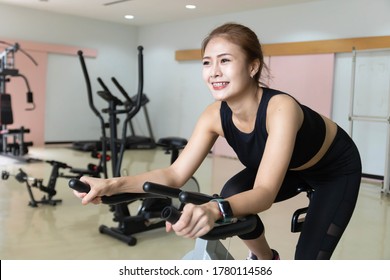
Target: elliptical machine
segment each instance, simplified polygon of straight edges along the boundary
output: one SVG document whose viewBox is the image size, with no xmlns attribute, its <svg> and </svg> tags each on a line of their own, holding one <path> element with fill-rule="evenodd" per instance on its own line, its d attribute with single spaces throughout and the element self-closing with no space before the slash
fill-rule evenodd
<svg viewBox="0 0 390 280">
<path fill-rule="evenodd" d="M 116 177 L 120 176 L 123 158 L 127 145 L 127 127 L 131 127 L 129 124 L 131 120 L 138 112 L 142 106 L 143 86 L 143 46 L 138 46 L 138 88 L 136 96 L 130 100 L 128 96 L 116 80 L 112 80 L 125 97 L 127 102 L 123 102 L 118 98 L 112 94 L 108 88 L 100 78 L 97 79 L 103 90 L 98 92 L 98 95 L 108 102 L 108 108 L 102 110 L 102 112 L 108 114 L 109 118 L 110 137 L 107 137 L 105 131 L 106 126 L 102 114 L 94 107 L 91 85 L 86 65 L 84 59 L 82 51 L 78 52 L 79 57 L 86 82 L 89 104 L 93 112 L 97 115 L 101 122 L 102 134 L 101 140 L 103 157 L 105 157 L 109 145 L 111 156 L 112 175 Z M 149 197 L 143 198 L 136 196 L 134 199 L 121 203 L 110 205 L 110 211 L 112 211 L 114 216 L 113 220 L 119 224 L 115 227 L 109 227 L 103 224 L 99 228 L 100 233 L 105 234 L 124 242 L 130 246 L 134 246 L 137 241 L 133 234 L 151 230 L 165 226 L 165 221 L 161 219 L 160 214 L 163 208 L 172 204 L 172 199 L 163 197 L 153 198 Z M 176 159 L 180 149 L 182 149 L 187 142 L 185 139 L 174 137 L 160 139 L 157 144 L 164 147 L 167 152 L 172 154 L 171 163 Z M 129 204 L 141 200 L 142 204 L 136 215 L 131 215 L 129 208 Z M 117 118 L 118 114 L 125 114 L 126 117 L 122 125 L 122 134 L 119 140 L 117 128 L 118 123 Z M 192 178 L 189 183 L 190 189 L 194 191 L 200 190 L 195 178 Z M 118 106 L 124 106 L 124 109 L 118 109 Z M 106 165 L 104 167 L 106 171 Z"/>
</svg>

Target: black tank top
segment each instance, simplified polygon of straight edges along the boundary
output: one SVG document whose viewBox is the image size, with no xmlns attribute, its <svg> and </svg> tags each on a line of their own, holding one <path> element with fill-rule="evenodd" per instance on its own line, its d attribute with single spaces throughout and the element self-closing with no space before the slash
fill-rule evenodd
<svg viewBox="0 0 390 280">
<path fill-rule="evenodd" d="M 244 133 L 234 126 L 232 119 L 232 112 L 225 101 L 221 103 L 220 113 L 224 135 L 227 141 L 236 153 L 241 163 L 250 168 L 257 170 L 262 158 L 268 134 L 266 130 L 266 113 L 269 101 L 274 95 L 281 94 L 288 94 L 283 92 L 267 88 L 263 88 L 263 94 L 259 106 L 254 130 L 250 133 Z M 316 112 L 301 104 L 297 101 L 303 111 L 304 117 L 302 125 L 296 136 L 295 146 L 289 166 L 289 168 L 295 168 L 301 166 L 312 158 L 319 150 L 324 142 L 326 130 L 325 123 L 321 116 Z"/>
</svg>

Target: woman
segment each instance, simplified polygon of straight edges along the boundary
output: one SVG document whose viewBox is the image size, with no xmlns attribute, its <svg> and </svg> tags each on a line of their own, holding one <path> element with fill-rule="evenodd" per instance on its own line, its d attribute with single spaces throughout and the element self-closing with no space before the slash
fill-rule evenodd
<svg viewBox="0 0 390 280">
<path fill-rule="evenodd" d="M 83 204 L 100 203 L 100 196 L 126 192 L 142 192 L 142 186 L 145 181 L 151 181 L 179 188 L 191 177 L 200 165 L 219 136 L 226 138 L 246 168 L 228 181 L 222 189 L 221 196 L 225 199 L 198 205 L 187 204 L 180 219 L 175 225 L 167 224 L 167 231 L 174 230 L 177 235 L 190 238 L 195 238 L 203 235 L 213 228 L 216 222 L 227 222 L 233 217 L 260 213 L 270 208 L 273 203 L 295 196 L 299 186 L 309 186 L 315 190 L 311 198 L 309 207 L 295 253 L 295 259 L 330 259 L 352 215 L 358 195 L 361 176 L 361 163 L 359 153 L 351 138 L 334 122 L 303 105 L 286 93 L 267 88 L 260 82 L 265 66 L 259 41 L 255 33 L 247 27 L 238 24 L 228 23 L 214 29 L 205 39 L 202 44 L 203 66 L 203 78 L 216 101 L 207 107 L 199 119 L 185 149 L 171 166 L 134 176 L 105 179 L 82 177 L 83 181 L 91 186 L 91 190 L 88 194 L 74 192 L 81 199 Z M 279 259 L 278 253 L 270 248 L 266 240 L 263 222 L 258 218 L 257 227 L 253 232 L 240 236 L 250 251 L 250 259 Z"/>
</svg>

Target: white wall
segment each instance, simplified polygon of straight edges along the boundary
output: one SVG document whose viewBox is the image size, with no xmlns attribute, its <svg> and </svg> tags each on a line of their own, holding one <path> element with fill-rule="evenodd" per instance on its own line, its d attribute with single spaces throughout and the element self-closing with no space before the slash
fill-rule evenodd
<svg viewBox="0 0 390 280">
<path fill-rule="evenodd" d="M 97 59 L 86 58 L 86 61 L 92 83 L 94 93 L 102 88 L 96 82 L 96 77 L 101 77 L 108 85 L 112 85 L 110 80 L 112 76 L 116 77 L 131 94 L 137 90 L 137 28 L 128 26 L 93 20 L 14 7 L 7 5 L 0 4 L 0 38 L 59 44 L 96 49 L 98 53 Z M 86 87 L 80 64 L 77 56 L 50 54 L 48 60 L 48 72 L 46 88 L 45 136 L 45 142 L 99 139 L 101 132 L 99 122 L 88 106 Z M 106 103 L 97 95 L 95 99 L 98 108 L 106 107 Z"/>
<path fill-rule="evenodd" d="M 0 5 L 0 36 L 11 38 L 35 41 L 73 45 L 98 49 L 98 59 L 87 61 L 92 78 L 117 76 L 129 90 L 136 89 L 136 45 L 143 45 L 145 58 L 145 92 L 151 100 L 148 107 L 154 133 L 157 138 L 170 135 L 189 137 L 198 116 L 204 108 L 212 99 L 201 79 L 201 61 L 183 62 L 174 61 L 175 50 L 199 48 L 203 38 L 213 27 L 228 21 L 234 21 L 247 25 L 256 31 L 262 43 L 271 43 L 373 36 L 390 35 L 390 0 L 321 0 L 314 3 L 302 4 L 237 13 L 201 19 L 139 27 L 134 27 L 36 11 Z M 46 141 L 76 140 L 91 139 L 99 136 L 99 127 L 96 119 L 89 110 L 85 101 L 80 101 L 77 107 L 65 110 L 63 102 L 76 99 L 79 94 L 84 96 L 85 86 L 81 74 L 77 73 L 79 65 L 76 57 L 62 57 L 54 55 L 49 58 L 49 76 L 47 88 L 47 106 Z M 344 110 L 344 105 L 337 104 L 337 109 Z M 335 117 L 344 115 L 334 112 Z M 75 132 L 82 130 L 82 136 Z M 99 87 L 94 83 L 95 92 Z M 86 112 L 78 112 L 85 107 Z M 63 100 L 68 94 L 70 99 Z M 58 71 L 59 67 L 67 71 Z M 138 125 L 143 126 L 142 120 Z M 62 122 L 61 127 L 56 124 Z"/>
</svg>

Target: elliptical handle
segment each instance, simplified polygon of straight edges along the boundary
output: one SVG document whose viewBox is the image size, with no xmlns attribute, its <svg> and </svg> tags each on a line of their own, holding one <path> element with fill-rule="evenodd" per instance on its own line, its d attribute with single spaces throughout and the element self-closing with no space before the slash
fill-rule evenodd
<svg viewBox="0 0 390 280">
<path fill-rule="evenodd" d="M 125 98 L 128 104 L 132 106 L 134 105 L 134 104 L 132 100 L 126 91 L 123 87 L 117 80 L 115 77 L 112 77 L 111 79 L 114 84 L 117 88 L 122 94 Z"/>
<path fill-rule="evenodd" d="M 143 92 L 144 82 L 144 76 L 143 57 L 143 48 L 142 46 L 138 46 L 138 89 L 136 97 L 136 105 L 132 107 L 127 116 L 124 122 L 124 124 L 122 128 L 122 139 L 120 151 L 119 153 L 120 157 L 118 160 L 118 163 L 114 169 L 114 174 L 120 174 L 122 159 L 123 161 L 123 156 L 125 149 L 125 141 L 126 137 L 127 125 L 131 120 L 139 111 L 141 109 Z"/>
<path fill-rule="evenodd" d="M 100 113 L 94 104 L 92 92 L 92 88 L 89 75 L 88 72 L 83 54 L 83 53 L 80 49 L 77 53 L 79 57 L 80 62 L 84 76 L 84 77 L 86 84 L 87 89 L 88 101 L 90 107 L 96 116 L 98 116 L 100 120 L 104 122 L 102 115 Z"/>
</svg>

